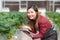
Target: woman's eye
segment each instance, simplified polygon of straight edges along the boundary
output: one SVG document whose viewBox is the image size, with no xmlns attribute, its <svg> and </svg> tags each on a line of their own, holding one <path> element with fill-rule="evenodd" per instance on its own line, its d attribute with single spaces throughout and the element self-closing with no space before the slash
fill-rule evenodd
<svg viewBox="0 0 60 40">
<path fill-rule="evenodd" d="M 33 13 L 32 11 L 31 13 Z"/>
<path fill-rule="evenodd" d="M 29 13 L 28 11 L 27 13 Z"/>
<path fill-rule="evenodd" d="M 28 11 L 27 13 L 29 13 Z"/>
</svg>

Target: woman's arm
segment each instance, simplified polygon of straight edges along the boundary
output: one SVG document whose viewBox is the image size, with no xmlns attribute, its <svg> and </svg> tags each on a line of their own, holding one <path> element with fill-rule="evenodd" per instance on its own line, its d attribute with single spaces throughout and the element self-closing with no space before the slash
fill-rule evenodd
<svg viewBox="0 0 60 40">
<path fill-rule="evenodd" d="M 33 36 L 34 39 L 41 38 L 43 37 L 47 29 L 46 24 L 42 24 L 40 28 L 39 29 L 39 34 L 37 34 Z"/>
<path fill-rule="evenodd" d="M 39 34 L 34 35 L 33 38 L 35 39 L 39 38 L 43 38 L 45 34 L 47 29 L 52 27 L 51 23 L 50 22 L 45 20 L 46 21 L 44 21 L 40 23 L 39 24 Z"/>
</svg>

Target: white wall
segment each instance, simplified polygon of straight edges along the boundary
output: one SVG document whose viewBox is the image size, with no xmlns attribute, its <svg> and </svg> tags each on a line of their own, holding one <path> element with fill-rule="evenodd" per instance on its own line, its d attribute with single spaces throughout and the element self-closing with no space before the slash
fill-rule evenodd
<svg viewBox="0 0 60 40">
<path fill-rule="evenodd" d="M 13 2 L 16 1 L 14 2 L 21 1 L 54 1 L 52 0 L 6 0 L 4 1 L 9 1 Z M 57 2 L 58 1 L 59 3 L 60 0 L 53 0 Z"/>
<path fill-rule="evenodd" d="M 60 0 L 53 0 L 56 2 L 60 2 Z"/>
<path fill-rule="evenodd" d="M 45 0 L 4 0 L 7 1 L 47 1 Z"/>
<path fill-rule="evenodd" d="M 2 0 L 4 1 L 15 2 L 20 1 L 18 0 Z"/>
<path fill-rule="evenodd" d="M 6 1 L 10 1 L 14 2 L 15 1 L 15 2 L 20 1 L 53 1 L 53 0 L 4 0 Z M 60 0 L 54 0 L 55 1 L 60 1 Z"/>
</svg>

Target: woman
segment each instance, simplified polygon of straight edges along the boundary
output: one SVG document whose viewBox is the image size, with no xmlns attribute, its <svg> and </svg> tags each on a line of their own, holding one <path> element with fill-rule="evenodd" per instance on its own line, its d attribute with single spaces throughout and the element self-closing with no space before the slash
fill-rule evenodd
<svg viewBox="0 0 60 40">
<path fill-rule="evenodd" d="M 48 19 L 43 16 L 39 14 L 38 9 L 36 5 L 32 5 L 28 7 L 27 12 L 28 26 L 29 24 L 32 30 L 29 30 L 34 33 L 36 34 L 32 36 L 34 37 L 31 37 L 34 39 L 32 40 L 36 39 L 41 38 L 41 40 L 57 40 L 57 34 L 55 30 L 53 30 L 52 25 L 49 21 Z M 38 35 L 37 33 L 36 35 L 37 31 L 39 31 Z"/>
</svg>

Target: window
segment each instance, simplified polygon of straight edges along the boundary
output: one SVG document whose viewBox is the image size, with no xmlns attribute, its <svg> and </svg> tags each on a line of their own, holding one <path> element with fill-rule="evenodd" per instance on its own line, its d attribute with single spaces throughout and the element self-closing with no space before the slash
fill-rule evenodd
<svg viewBox="0 0 60 40">
<path fill-rule="evenodd" d="M 10 11 L 18 11 L 19 9 L 19 2 L 15 2 L 3 1 L 3 8 L 9 8 Z"/>
</svg>

